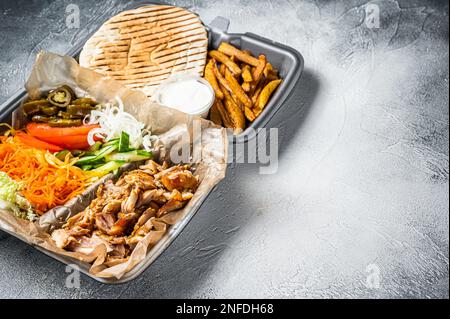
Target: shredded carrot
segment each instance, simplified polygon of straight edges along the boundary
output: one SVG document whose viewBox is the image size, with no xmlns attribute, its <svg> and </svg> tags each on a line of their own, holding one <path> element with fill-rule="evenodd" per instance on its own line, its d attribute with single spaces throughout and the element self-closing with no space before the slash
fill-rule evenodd
<svg viewBox="0 0 450 319">
<path fill-rule="evenodd" d="M 40 215 L 52 208 L 64 204 L 69 200 L 82 193 L 95 179 L 92 175 L 74 166 L 67 156 L 66 161 L 61 161 L 48 152 L 30 147 L 24 144 L 16 137 L 8 137 L 2 136 L 0 139 L 0 171 L 7 173 L 9 177 L 18 182 L 22 185 L 21 193 L 33 206 L 36 212 Z"/>
</svg>

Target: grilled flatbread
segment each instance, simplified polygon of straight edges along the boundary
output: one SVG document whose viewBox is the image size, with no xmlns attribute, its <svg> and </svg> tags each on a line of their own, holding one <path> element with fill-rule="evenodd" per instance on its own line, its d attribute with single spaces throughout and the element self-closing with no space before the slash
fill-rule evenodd
<svg viewBox="0 0 450 319">
<path fill-rule="evenodd" d="M 162 5 L 151 5 L 123 12 L 107 21 L 86 43 L 80 55 L 80 66 L 89 68 L 121 82 L 130 88 L 143 91 L 147 96 L 151 97 L 160 84 L 171 75 L 177 73 L 194 73 L 202 76 L 206 62 L 208 42 L 207 32 L 198 16 L 182 8 Z"/>
</svg>

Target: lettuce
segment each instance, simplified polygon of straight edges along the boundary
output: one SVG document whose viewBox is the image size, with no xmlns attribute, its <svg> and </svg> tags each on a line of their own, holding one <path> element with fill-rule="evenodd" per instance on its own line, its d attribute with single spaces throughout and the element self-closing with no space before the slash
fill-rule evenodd
<svg viewBox="0 0 450 319">
<path fill-rule="evenodd" d="M 4 209 L 12 212 L 16 216 L 23 219 L 27 219 L 31 221 L 35 220 L 37 217 L 33 211 L 31 206 L 26 199 L 19 195 L 20 184 L 14 181 L 4 172 L 0 172 L 0 209 Z"/>
</svg>

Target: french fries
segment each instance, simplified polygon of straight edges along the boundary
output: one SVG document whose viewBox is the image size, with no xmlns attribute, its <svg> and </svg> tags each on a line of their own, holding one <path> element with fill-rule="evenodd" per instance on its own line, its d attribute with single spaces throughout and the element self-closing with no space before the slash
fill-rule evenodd
<svg viewBox="0 0 450 319">
<path fill-rule="evenodd" d="M 252 102 L 255 106 L 257 102 L 260 94 L 263 88 L 263 85 L 259 85 L 261 86 L 258 86 L 253 94 L 252 98 Z"/>
<path fill-rule="evenodd" d="M 221 115 L 217 106 L 217 105 L 221 100 L 217 99 L 219 100 L 216 100 L 211 108 L 210 113 L 210 118 L 212 122 L 219 126 L 222 126 L 222 122 L 223 123 Z"/>
<path fill-rule="evenodd" d="M 215 104 L 220 115 L 223 125 L 228 128 L 233 128 L 233 125 L 229 115 L 224 107 L 223 102 L 220 100 L 216 100 Z"/>
<path fill-rule="evenodd" d="M 278 72 L 267 60 L 266 56 L 262 54 L 257 57 L 252 56 L 251 51 L 241 50 L 223 41 L 217 50 L 213 50 L 208 53 L 210 58 L 205 69 L 205 78 L 212 86 L 216 94 L 216 99 L 210 112 L 209 119 L 218 125 L 233 129 L 235 134 L 239 133 L 246 128 L 247 123 L 251 123 L 255 121 L 265 108 L 273 94 L 282 81 L 278 76 Z"/>
<path fill-rule="evenodd" d="M 213 50 L 209 52 L 209 56 L 219 62 L 225 65 L 233 74 L 233 75 L 237 76 L 241 75 L 242 72 L 239 66 L 228 57 L 224 54 L 222 52 L 215 50 Z"/>
<path fill-rule="evenodd" d="M 231 45 L 223 41 L 217 50 L 229 56 L 233 56 L 238 60 L 250 65 L 254 66 L 258 66 L 259 64 L 259 60 L 251 56 Z"/>
<path fill-rule="evenodd" d="M 258 98 L 258 100 L 255 106 L 254 110 L 255 116 L 259 116 L 267 104 L 271 96 L 275 90 L 279 85 L 281 82 L 281 80 L 274 80 L 267 84 L 261 92 Z"/>
<path fill-rule="evenodd" d="M 245 110 L 245 117 L 251 122 L 253 122 L 256 118 L 255 114 L 254 113 L 252 110 L 252 109 L 246 107 Z"/>
<path fill-rule="evenodd" d="M 245 107 L 243 104 L 237 97 L 234 93 L 230 92 L 230 95 L 232 99 L 243 112 Z"/>
<path fill-rule="evenodd" d="M 231 89 L 223 74 L 221 73 L 217 67 L 216 63 L 214 62 L 212 68 L 213 68 L 213 72 L 218 82 L 226 90 L 230 92 L 231 92 Z M 226 93 L 224 92 L 223 92 L 224 94 Z M 212 60 L 215 61 L 214 59 Z M 224 73 L 226 73 L 225 71 Z"/>
<path fill-rule="evenodd" d="M 244 82 L 242 85 L 242 89 L 247 93 L 251 92 L 251 87 L 252 89 L 251 82 Z"/>
<path fill-rule="evenodd" d="M 245 122 L 245 117 L 244 113 L 237 103 L 234 101 L 230 93 L 224 88 L 223 87 L 225 97 L 224 100 L 224 105 L 231 123 L 231 126 L 236 132 L 241 131 L 246 128 L 245 127 L 246 123 Z"/>
<path fill-rule="evenodd" d="M 272 81 L 279 79 L 278 75 L 278 71 L 274 69 L 272 65 L 269 63 L 267 63 L 265 68 L 263 72 L 264 76 L 269 82 Z"/>
<path fill-rule="evenodd" d="M 263 74 L 266 67 L 266 62 L 267 64 L 266 58 L 264 55 L 260 55 L 258 59 L 259 63 L 256 67 L 252 75 L 255 82 L 259 82 Z"/>
<path fill-rule="evenodd" d="M 242 67 L 242 76 L 243 80 L 245 83 L 249 83 L 253 82 L 253 78 L 251 70 L 251 67 L 248 65 L 246 65 Z"/>
<path fill-rule="evenodd" d="M 267 78 L 274 72 L 272 65 L 270 64 L 272 63 L 266 63 L 265 67 L 263 71 L 263 73 L 266 79 Z"/>
<path fill-rule="evenodd" d="M 224 78 L 225 74 L 226 66 L 223 64 L 222 63 L 219 69 L 220 73 Z"/>
<path fill-rule="evenodd" d="M 215 63 L 213 59 L 212 58 L 206 66 L 205 71 L 205 79 L 209 82 L 213 89 L 217 98 L 221 100 L 224 98 L 224 95 L 222 91 L 221 91 L 213 70 L 213 65 L 215 65 Z"/>
<path fill-rule="evenodd" d="M 253 105 L 251 100 L 244 91 L 238 82 L 233 76 L 229 70 L 230 69 L 226 69 L 225 72 L 225 78 L 229 85 L 230 91 L 230 93 L 232 93 L 243 103 L 245 107 L 249 107 L 250 109 Z"/>
</svg>

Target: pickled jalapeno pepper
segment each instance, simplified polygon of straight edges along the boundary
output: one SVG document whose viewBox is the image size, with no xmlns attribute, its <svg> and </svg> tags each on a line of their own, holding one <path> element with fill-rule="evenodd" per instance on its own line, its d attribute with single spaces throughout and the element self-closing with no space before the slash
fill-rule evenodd
<svg viewBox="0 0 450 319">
<path fill-rule="evenodd" d="M 37 99 L 39 100 L 34 100 L 28 101 L 23 104 L 23 110 L 26 116 L 28 116 L 41 112 L 41 110 L 42 108 L 50 106 L 50 103 L 45 99 Z"/>
<path fill-rule="evenodd" d="M 71 88 L 65 85 L 56 89 L 49 93 L 48 98 L 47 98 L 50 103 L 58 107 L 63 108 L 64 108 L 71 104 L 72 101 L 74 97 L 74 94 Z"/>
<path fill-rule="evenodd" d="M 51 121 L 53 119 L 51 118 L 46 116 L 40 115 L 35 115 L 32 117 L 32 121 L 34 122 L 41 123 L 47 123 Z"/>
<path fill-rule="evenodd" d="M 67 113 L 71 114 L 72 115 L 83 116 L 89 115 L 94 108 L 89 104 L 81 104 L 77 105 L 69 105 L 67 108 Z"/>
<path fill-rule="evenodd" d="M 77 98 L 73 90 L 68 85 L 64 85 L 49 92 L 47 96 L 38 99 L 26 101 L 23 105 L 23 111 L 30 121 L 38 123 L 46 123 L 50 126 L 55 127 L 62 127 L 81 126 L 85 117 L 91 114 L 97 104 L 92 98 Z"/>
<path fill-rule="evenodd" d="M 42 107 L 41 112 L 46 115 L 48 116 L 52 116 L 57 114 L 58 112 L 58 108 L 54 106 L 48 106 L 46 107 Z"/>
<path fill-rule="evenodd" d="M 66 127 L 81 126 L 83 123 L 81 119 L 64 119 L 58 118 L 60 119 L 54 119 L 50 120 L 47 124 L 52 127 Z"/>
<path fill-rule="evenodd" d="M 85 116 L 73 114 L 71 114 L 67 112 L 61 111 L 58 113 L 58 117 L 61 117 L 63 119 L 81 119 Z"/>
<path fill-rule="evenodd" d="M 95 101 L 90 98 L 79 98 L 74 100 L 73 100 L 72 104 L 77 105 L 81 105 L 85 104 L 92 105 L 96 105 L 97 103 Z"/>
</svg>

